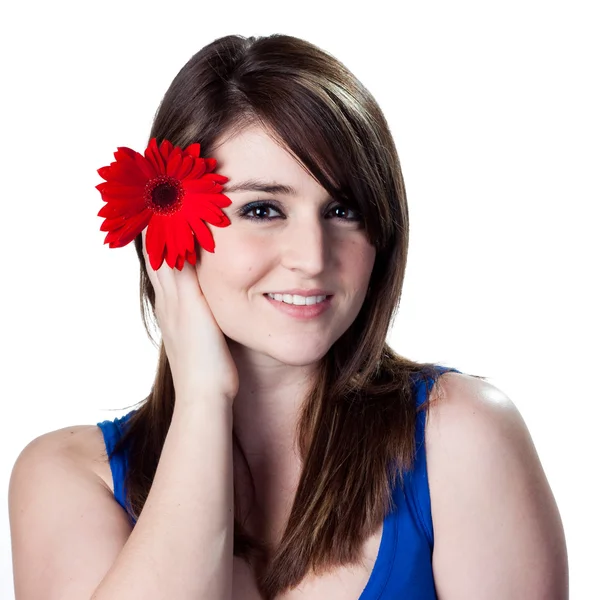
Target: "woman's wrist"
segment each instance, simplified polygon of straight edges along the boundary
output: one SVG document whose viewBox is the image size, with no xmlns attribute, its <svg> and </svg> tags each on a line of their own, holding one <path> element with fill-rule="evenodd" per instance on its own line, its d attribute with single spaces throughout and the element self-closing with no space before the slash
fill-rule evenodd
<svg viewBox="0 0 600 600">
<path fill-rule="evenodd" d="M 224 392 L 205 389 L 198 386 L 183 386 L 175 390 L 175 411 L 189 414 L 198 413 L 204 413 L 207 411 L 223 410 L 227 413 L 231 413 L 233 404 L 233 400 L 228 397 Z"/>
</svg>

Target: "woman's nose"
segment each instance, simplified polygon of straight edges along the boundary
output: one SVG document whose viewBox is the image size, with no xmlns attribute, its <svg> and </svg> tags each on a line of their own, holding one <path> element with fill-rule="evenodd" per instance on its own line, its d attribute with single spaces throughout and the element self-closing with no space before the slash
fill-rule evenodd
<svg viewBox="0 0 600 600">
<path fill-rule="evenodd" d="M 325 268 L 329 253 L 327 237 L 324 224 L 317 218 L 296 223 L 290 226 L 282 233 L 281 246 L 281 259 L 282 265 L 291 270 L 303 271 L 307 276 L 314 276 L 320 274 Z"/>
</svg>

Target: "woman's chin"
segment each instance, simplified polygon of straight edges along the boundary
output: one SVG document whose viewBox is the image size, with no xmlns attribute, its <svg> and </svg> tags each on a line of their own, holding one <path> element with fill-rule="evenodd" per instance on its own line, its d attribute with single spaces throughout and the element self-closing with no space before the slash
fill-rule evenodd
<svg viewBox="0 0 600 600">
<path fill-rule="evenodd" d="M 307 341 L 303 343 L 290 343 L 282 342 L 278 344 L 270 344 L 258 346 L 254 346 L 231 339 L 227 338 L 228 343 L 234 359 L 243 360 L 252 360 L 253 355 L 262 355 L 263 359 L 259 361 L 259 365 L 265 359 L 273 361 L 293 367 L 303 367 L 313 365 L 321 360 L 326 354 L 330 346 L 318 346 Z"/>
</svg>

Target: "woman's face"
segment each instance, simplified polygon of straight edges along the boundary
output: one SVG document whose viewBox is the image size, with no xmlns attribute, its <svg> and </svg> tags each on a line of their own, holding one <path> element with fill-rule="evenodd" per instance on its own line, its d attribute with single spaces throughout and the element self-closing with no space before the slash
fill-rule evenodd
<svg viewBox="0 0 600 600">
<path fill-rule="evenodd" d="M 215 241 L 215 253 L 201 250 L 196 268 L 200 285 L 219 327 L 227 337 L 245 347 L 282 363 L 297 366 L 309 365 L 319 360 L 354 321 L 364 301 L 375 258 L 375 250 L 367 240 L 366 233 L 356 213 L 328 197 L 327 191 L 260 127 L 252 126 L 225 141 L 210 155 L 218 161 L 215 171 L 229 178 L 222 191 L 233 203 L 224 209 L 232 224 L 222 229 L 208 224 Z M 316 316 L 292 315 L 279 308 L 280 304 L 266 297 L 266 293 L 281 293 L 291 290 L 303 290 L 300 295 L 314 289 L 324 290 L 328 296 L 325 310 Z M 235 189 L 248 181 L 271 185 L 285 185 L 292 189 L 291 193 Z"/>
</svg>

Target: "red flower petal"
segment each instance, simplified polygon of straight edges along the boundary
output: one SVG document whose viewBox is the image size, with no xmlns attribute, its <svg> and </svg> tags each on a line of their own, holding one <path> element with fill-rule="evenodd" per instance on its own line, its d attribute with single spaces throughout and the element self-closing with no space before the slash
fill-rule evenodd
<svg viewBox="0 0 600 600">
<path fill-rule="evenodd" d="M 205 173 L 204 178 L 214 181 L 217 183 L 221 184 L 225 183 L 230 180 L 229 179 L 228 177 L 215 173 Z"/>
<path fill-rule="evenodd" d="M 180 167 L 176 173 L 175 173 L 174 177 L 182 182 L 190 174 L 193 169 L 194 165 L 194 158 L 188 155 L 184 155 Z"/>
<path fill-rule="evenodd" d="M 112 180 L 116 180 L 125 185 L 144 185 L 148 178 L 146 174 L 140 169 L 134 157 L 134 153 L 126 148 L 122 148 L 115 153 L 116 161 L 107 166 L 101 168 L 97 171 L 100 176 L 107 181 Z M 131 153 L 124 152 L 124 150 Z"/>
<path fill-rule="evenodd" d="M 162 157 L 156 142 L 156 138 L 152 138 L 149 144 L 144 153 L 146 158 L 153 166 L 155 170 L 158 174 L 165 172 L 165 162 Z"/>
<path fill-rule="evenodd" d="M 117 152 L 113 153 L 117 162 L 120 162 L 128 166 L 136 165 L 131 168 L 136 168 L 143 174 L 146 179 L 150 179 L 156 176 L 154 169 L 150 163 L 140 154 L 126 147 L 118 147 Z"/>
<path fill-rule="evenodd" d="M 220 222 L 213 224 L 217 227 L 222 228 L 229 226 L 231 222 L 228 217 L 224 214 Z M 207 220 L 207 222 L 211 222 L 209 221 Z"/>
<path fill-rule="evenodd" d="M 132 200 L 136 200 L 144 197 L 144 188 L 141 186 L 127 186 L 114 182 L 108 181 L 110 182 L 103 182 L 95 186 L 100 192 L 104 201 L 110 201 L 111 199 Z"/>
<path fill-rule="evenodd" d="M 197 202 L 202 202 L 209 203 L 222 208 L 229 206 L 232 202 L 228 197 L 223 194 L 217 193 L 194 193 L 194 200 Z"/>
<path fill-rule="evenodd" d="M 135 157 L 137 152 L 127 147 L 118 147 L 116 153 L 115 151 L 114 156 L 117 161 L 129 159 L 135 162 Z"/>
<path fill-rule="evenodd" d="M 131 242 L 148 224 L 153 214 L 149 209 L 135 216 L 125 220 L 121 221 L 122 225 L 109 232 L 105 238 L 105 243 L 108 243 L 111 248 L 124 246 Z"/>
<path fill-rule="evenodd" d="M 166 164 L 169 158 L 169 156 L 173 150 L 173 146 L 170 141 L 166 140 L 163 140 L 160 146 L 160 152 Z"/>
<path fill-rule="evenodd" d="M 178 268 L 180 271 L 183 267 L 183 262 L 189 254 L 194 253 L 194 237 L 187 220 L 180 212 L 178 215 L 171 217 L 166 230 L 166 251 L 165 260 L 171 268 Z"/>
<path fill-rule="evenodd" d="M 117 151 L 114 155 L 117 163 L 112 163 L 111 166 L 115 164 L 120 163 L 133 170 L 138 170 L 146 180 L 154 178 L 156 174 L 152 165 L 140 154 L 126 147 L 119 147 Z"/>
<path fill-rule="evenodd" d="M 189 145 L 188 145 L 184 151 L 184 153 L 199 159 L 200 155 L 200 147 L 201 149 L 200 143 L 193 143 Z"/>
<path fill-rule="evenodd" d="M 168 217 L 163 217 L 155 214 L 151 220 L 150 220 L 146 234 L 146 249 L 151 266 L 155 271 L 159 269 L 164 259 L 166 240 L 165 221 L 168 221 Z"/>
<path fill-rule="evenodd" d="M 185 257 L 181 256 L 182 255 L 178 256 L 175 267 L 176 268 L 181 271 L 186 261 L 190 263 L 192 266 L 196 264 L 196 255 L 195 251 L 190 252 L 186 251 Z"/>
<path fill-rule="evenodd" d="M 146 206 L 145 202 L 142 198 L 136 201 L 132 199 L 122 200 L 112 200 L 105 204 L 97 214 L 101 217 L 111 218 L 122 217 L 128 218 L 144 210 Z"/>
<path fill-rule="evenodd" d="M 196 179 L 200 177 L 205 173 L 206 169 L 206 165 L 204 159 L 200 158 L 196 158 L 194 161 L 194 166 L 190 173 L 188 174 L 187 179 L 192 180 Z"/>
<path fill-rule="evenodd" d="M 182 163 L 182 155 L 181 150 L 177 148 L 172 153 L 167 164 L 167 175 L 173 177 L 174 177 L 180 167 Z"/>
<path fill-rule="evenodd" d="M 194 253 L 195 239 L 192 231 L 187 220 L 186 220 L 181 232 L 180 242 L 180 255 L 184 257 L 191 253 Z"/>
<path fill-rule="evenodd" d="M 110 167 L 108 165 L 97 170 L 97 172 L 101 177 L 107 181 L 110 179 L 110 174 L 109 176 L 110 171 Z"/>
<path fill-rule="evenodd" d="M 193 195 L 186 198 L 186 202 L 182 210 L 187 218 L 193 218 L 194 216 L 198 216 L 205 221 L 215 226 L 222 227 L 230 224 L 229 219 L 221 209 L 214 204 L 200 200 L 196 200 L 197 196 Z"/>
<path fill-rule="evenodd" d="M 200 179 L 187 179 L 182 181 L 182 185 L 187 194 L 204 193 L 211 193 L 214 189 L 216 184 L 205 177 L 201 177 Z"/>
<path fill-rule="evenodd" d="M 123 185 L 135 185 L 144 186 L 148 178 L 136 167 L 131 169 L 131 162 L 125 163 L 122 161 L 113 163 L 108 167 L 98 170 L 99 175 L 108 181 L 114 181 Z"/>
<path fill-rule="evenodd" d="M 190 226 L 193 230 L 196 237 L 201 247 L 210 252 L 214 252 L 215 244 L 211 232 L 203 221 L 197 217 L 191 217 L 189 221 Z"/>
<path fill-rule="evenodd" d="M 187 252 L 186 255 L 186 259 L 191 265 L 195 265 L 197 261 L 197 257 L 196 252 L 194 246 L 194 250 L 191 252 Z"/>
<path fill-rule="evenodd" d="M 178 222 L 175 227 L 172 228 L 176 239 L 176 243 L 175 247 L 177 255 L 185 258 L 188 252 L 194 252 L 194 236 L 187 220 L 181 211 L 177 216 Z"/>
<path fill-rule="evenodd" d="M 101 225 L 100 228 L 101 231 L 114 232 L 118 230 L 124 226 L 128 223 L 128 219 L 123 217 L 118 216 L 114 218 L 106 218 Z"/>
<path fill-rule="evenodd" d="M 141 172 L 145 175 L 147 179 L 152 179 L 158 175 L 153 166 L 145 157 L 136 152 L 134 157 L 136 165 Z"/>
</svg>

